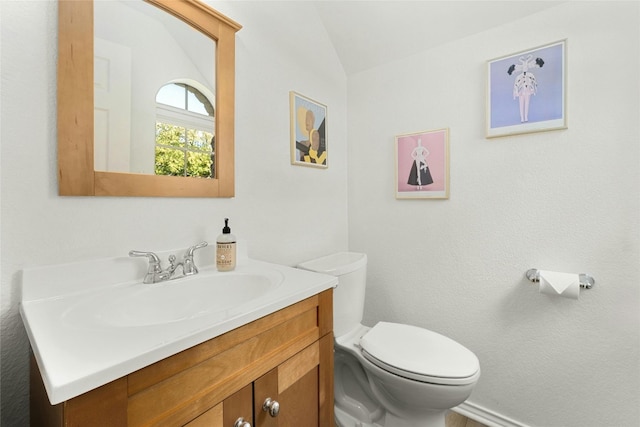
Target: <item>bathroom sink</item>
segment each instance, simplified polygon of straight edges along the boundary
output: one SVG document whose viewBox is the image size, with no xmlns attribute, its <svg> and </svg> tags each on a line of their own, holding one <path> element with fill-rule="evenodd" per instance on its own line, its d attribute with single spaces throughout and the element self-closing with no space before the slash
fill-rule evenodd
<svg viewBox="0 0 640 427">
<path fill-rule="evenodd" d="M 107 293 L 93 296 L 74 305 L 63 315 L 66 321 L 78 325 L 78 320 L 82 318 L 87 327 L 87 318 L 100 325 L 115 327 L 137 327 L 159 325 L 187 321 L 206 316 L 222 318 L 232 315 L 248 303 L 261 298 L 281 284 L 283 277 L 280 273 L 245 273 L 229 272 L 221 273 L 212 271 L 189 277 L 152 284 L 139 283 L 122 286 Z"/>
<path fill-rule="evenodd" d="M 126 256 L 23 269 L 20 312 L 51 403 L 56 404 L 75 397 L 206 341 L 219 336 L 305 299 L 313 297 L 337 284 L 337 278 L 281 265 L 240 257 L 236 269 L 230 272 L 218 272 L 212 263 L 201 265 L 197 275 L 151 284 L 143 284 L 144 269 Z M 203 260 L 215 260 L 215 248 L 209 254 L 201 253 Z"/>
</svg>

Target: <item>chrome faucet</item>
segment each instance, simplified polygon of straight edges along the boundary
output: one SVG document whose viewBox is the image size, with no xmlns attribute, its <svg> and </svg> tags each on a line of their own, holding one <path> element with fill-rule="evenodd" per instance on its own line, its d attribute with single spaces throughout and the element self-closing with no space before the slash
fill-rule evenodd
<svg viewBox="0 0 640 427">
<path fill-rule="evenodd" d="M 196 275 L 198 271 L 193 259 L 194 251 L 209 245 L 204 241 L 196 245 L 189 247 L 183 256 L 182 261 L 176 262 L 177 257 L 173 254 L 169 256 L 169 267 L 164 271 L 161 265 L 161 261 L 157 255 L 153 252 L 149 252 L 130 250 L 129 257 L 148 257 L 149 261 L 148 269 L 143 281 L 145 284 L 149 284 L 161 282 L 185 276 Z M 174 277 L 178 267 L 182 267 L 182 276 Z"/>
</svg>

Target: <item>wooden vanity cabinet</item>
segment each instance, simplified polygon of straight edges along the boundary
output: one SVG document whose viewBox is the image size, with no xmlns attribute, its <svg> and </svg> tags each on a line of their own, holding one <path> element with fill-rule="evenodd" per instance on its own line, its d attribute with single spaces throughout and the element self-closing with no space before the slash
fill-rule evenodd
<svg viewBox="0 0 640 427">
<path fill-rule="evenodd" d="M 68 401 L 52 406 L 48 402 L 37 367 L 32 359 L 31 410 L 31 426 L 129 426 L 133 427 L 144 426 L 233 427 L 240 416 L 253 427 L 330 427 L 334 426 L 333 409 L 333 366 L 332 289 L 323 292 L 179 353 Z M 280 407 L 279 413 L 273 417 L 262 409 L 264 401 L 268 398 L 277 401 Z"/>
</svg>

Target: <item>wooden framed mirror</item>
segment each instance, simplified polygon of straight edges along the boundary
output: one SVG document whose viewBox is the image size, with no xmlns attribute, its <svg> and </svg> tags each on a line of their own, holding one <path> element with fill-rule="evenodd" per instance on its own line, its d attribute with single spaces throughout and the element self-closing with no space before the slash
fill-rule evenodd
<svg viewBox="0 0 640 427">
<path fill-rule="evenodd" d="M 211 39 L 215 49 L 215 175 L 210 178 L 201 178 L 96 170 L 94 156 L 94 5 L 93 0 L 59 0 L 57 109 L 58 147 L 58 178 L 59 194 L 66 196 L 136 196 L 159 197 L 234 197 L 234 125 L 235 95 L 235 34 L 242 26 L 197 0 L 143 0 L 183 21 L 191 27 Z"/>
</svg>

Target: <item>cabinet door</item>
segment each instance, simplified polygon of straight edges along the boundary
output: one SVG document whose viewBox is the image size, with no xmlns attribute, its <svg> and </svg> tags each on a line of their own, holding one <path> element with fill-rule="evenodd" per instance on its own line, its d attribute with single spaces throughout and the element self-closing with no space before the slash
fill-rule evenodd
<svg viewBox="0 0 640 427">
<path fill-rule="evenodd" d="M 255 382 L 254 397 L 256 427 L 289 427 L 294 426 L 319 427 L 319 388 L 320 360 L 319 343 L 316 342 L 260 378 Z M 279 412 L 275 417 L 262 407 L 268 398 L 279 403 Z"/>
<path fill-rule="evenodd" d="M 236 421 L 240 418 L 253 425 L 252 410 L 253 412 L 253 387 L 250 383 L 249 385 L 227 398 L 221 403 L 215 406 L 195 419 L 185 425 L 184 427 L 234 427 Z"/>
<path fill-rule="evenodd" d="M 239 391 L 224 400 L 223 405 L 223 427 L 233 427 L 238 419 L 241 418 L 252 426 L 254 425 L 253 416 L 253 385 L 249 384 Z"/>
</svg>

